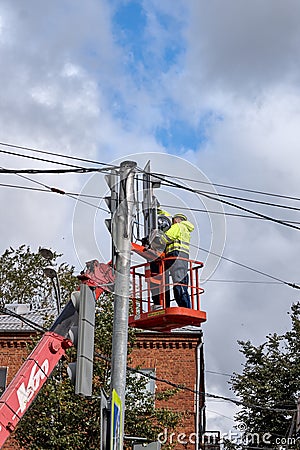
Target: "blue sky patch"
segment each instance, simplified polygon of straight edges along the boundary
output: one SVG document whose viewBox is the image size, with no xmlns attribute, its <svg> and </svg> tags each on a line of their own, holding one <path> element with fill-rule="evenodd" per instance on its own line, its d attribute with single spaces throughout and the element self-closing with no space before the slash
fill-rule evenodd
<svg viewBox="0 0 300 450">
<path fill-rule="evenodd" d="M 144 32 L 146 24 L 146 16 L 142 7 L 139 2 L 132 1 L 128 3 L 120 6 L 114 16 L 114 20 L 115 38 L 117 35 L 117 43 L 132 53 L 134 60 L 144 60 L 143 50 Z"/>
<path fill-rule="evenodd" d="M 189 124 L 184 121 L 178 120 L 174 120 L 169 124 L 168 128 L 158 128 L 156 132 L 156 137 L 159 142 L 165 147 L 169 149 L 180 151 L 182 148 L 195 150 L 206 140 L 206 136 L 202 132 L 200 127 L 195 128 Z"/>
<path fill-rule="evenodd" d="M 210 128 L 212 124 L 224 119 L 213 111 L 209 111 L 203 115 L 196 126 L 194 126 L 184 120 L 176 119 L 171 120 L 166 127 L 158 127 L 155 134 L 157 140 L 166 148 L 171 151 L 179 152 L 183 149 L 187 150 L 187 149 L 195 151 L 205 144 L 209 138 Z"/>
<path fill-rule="evenodd" d="M 149 12 L 143 8 L 143 3 L 138 1 L 132 1 L 119 6 L 113 18 L 113 24 L 114 34 L 117 44 L 124 49 L 125 61 L 127 69 L 133 78 L 135 82 L 141 83 L 141 76 L 145 82 L 144 75 L 148 80 L 166 71 L 177 62 L 178 57 L 184 50 L 184 43 L 180 31 L 180 25 L 173 19 L 155 10 L 151 11 L 151 15 L 152 21 L 156 22 L 157 28 L 156 33 L 152 34 L 149 22 Z"/>
</svg>

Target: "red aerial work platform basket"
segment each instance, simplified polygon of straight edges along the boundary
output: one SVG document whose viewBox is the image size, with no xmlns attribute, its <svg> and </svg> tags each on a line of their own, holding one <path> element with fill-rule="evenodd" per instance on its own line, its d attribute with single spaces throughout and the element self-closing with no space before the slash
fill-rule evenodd
<svg viewBox="0 0 300 450">
<path fill-rule="evenodd" d="M 131 273 L 132 295 L 132 315 L 129 316 L 129 325 L 137 328 L 149 330 L 165 332 L 176 328 L 180 328 L 188 325 L 199 326 L 206 321 L 206 313 L 200 309 L 200 295 L 205 291 L 200 287 L 199 278 L 199 271 L 203 267 L 203 263 L 198 261 L 182 258 L 188 261 L 188 267 L 189 283 L 188 288 L 191 300 L 191 308 L 178 307 L 173 300 L 174 306 L 166 307 L 166 291 L 169 290 L 171 295 L 173 290 L 173 285 L 170 277 L 165 269 L 166 261 L 176 258 L 159 258 L 154 261 L 158 269 L 155 277 L 151 272 L 150 265 L 150 261 L 131 267 Z M 160 309 L 154 309 L 152 299 L 154 293 L 159 296 Z"/>
</svg>

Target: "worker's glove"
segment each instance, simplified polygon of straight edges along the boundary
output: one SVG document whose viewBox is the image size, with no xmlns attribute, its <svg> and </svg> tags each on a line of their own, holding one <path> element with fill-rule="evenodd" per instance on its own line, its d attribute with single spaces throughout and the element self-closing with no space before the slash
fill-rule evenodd
<svg viewBox="0 0 300 450">
<path fill-rule="evenodd" d="M 149 248 L 150 244 L 149 241 L 149 237 L 147 236 L 143 238 L 142 237 L 141 243 L 142 241 L 142 246 L 147 247 L 145 248 Z"/>
</svg>

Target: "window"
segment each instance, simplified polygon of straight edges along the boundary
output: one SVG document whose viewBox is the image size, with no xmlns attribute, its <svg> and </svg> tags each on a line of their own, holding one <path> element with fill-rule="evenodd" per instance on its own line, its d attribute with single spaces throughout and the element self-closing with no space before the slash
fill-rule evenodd
<svg viewBox="0 0 300 450">
<path fill-rule="evenodd" d="M 144 369 L 138 368 L 139 372 L 131 372 L 129 375 L 133 382 L 127 383 L 126 388 L 126 398 L 128 408 L 140 408 L 141 412 L 148 405 L 149 405 L 155 401 L 155 380 L 149 378 L 147 375 L 155 376 L 155 369 Z"/>
<path fill-rule="evenodd" d="M 140 369 L 138 370 L 144 374 L 147 381 L 147 383 L 145 387 L 145 391 L 148 392 L 153 395 L 155 394 L 155 380 L 152 378 L 148 378 L 147 375 L 151 375 L 151 377 L 155 377 L 155 369 Z M 143 375 L 138 373 L 139 378 L 143 376 Z"/>
<path fill-rule="evenodd" d="M 142 375 L 141 373 L 137 373 L 136 375 L 137 379 L 141 379 L 141 377 L 145 378 L 146 380 L 145 391 L 153 395 L 155 394 L 155 380 L 152 378 L 150 378 L 146 375 L 149 375 L 153 377 L 155 377 L 155 369 L 139 369 L 139 372 L 142 372 Z M 145 374 L 145 377 L 143 377 L 143 374 Z"/>
<path fill-rule="evenodd" d="M 1 396 L 6 387 L 7 373 L 7 367 L 0 367 L 0 394 Z"/>
</svg>

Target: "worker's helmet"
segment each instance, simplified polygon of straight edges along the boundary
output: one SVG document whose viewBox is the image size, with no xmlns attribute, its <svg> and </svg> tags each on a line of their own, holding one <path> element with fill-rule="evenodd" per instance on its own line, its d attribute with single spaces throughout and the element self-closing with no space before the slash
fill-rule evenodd
<svg viewBox="0 0 300 450">
<path fill-rule="evenodd" d="M 183 219 L 181 220 L 187 221 L 187 217 L 183 214 L 182 213 L 178 213 L 174 215 L 173 218 L 173 219 L 178 218 Z"/>
</svg>

